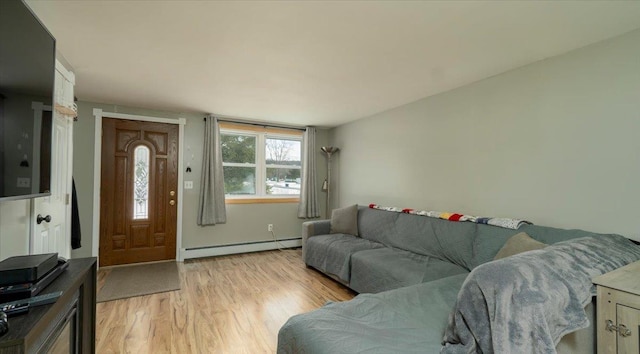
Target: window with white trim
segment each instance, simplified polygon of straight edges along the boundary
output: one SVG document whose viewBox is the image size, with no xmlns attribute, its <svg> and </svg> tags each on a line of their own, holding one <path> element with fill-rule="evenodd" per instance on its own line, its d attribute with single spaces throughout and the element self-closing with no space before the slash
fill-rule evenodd
<svg viewBox="0 0 640 354">
<path fill-rule="evenodd" d="M 225 123 L 220 124 L 220 136 L 222 153 L 226 198 L 231 200 L 238 199 L 256 199 L 299 198 L 301 182 L 302 133 L 294 130 L 276 129 Z"/>
</svg>

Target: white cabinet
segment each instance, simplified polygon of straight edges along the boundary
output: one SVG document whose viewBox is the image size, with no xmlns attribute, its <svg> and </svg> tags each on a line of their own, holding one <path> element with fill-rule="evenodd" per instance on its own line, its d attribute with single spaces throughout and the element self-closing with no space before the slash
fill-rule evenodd
<svg viewBox="0 0 640 354">
<path fill-rule="evenodd" d="M 639 334 L 640 328 L 640 261 L 639 261 L 597 277 L 593 281 L 597 286 L 597 328 L 598 354 L 616 353 L 625 354 L 635 354 L 640 353 L 640 338 Z"/>
</svg>

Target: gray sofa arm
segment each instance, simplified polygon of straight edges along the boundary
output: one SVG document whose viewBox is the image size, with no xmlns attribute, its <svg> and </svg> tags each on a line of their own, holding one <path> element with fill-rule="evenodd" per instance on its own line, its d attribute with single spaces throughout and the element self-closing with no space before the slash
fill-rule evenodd
<svg viewBox="0 0 640 354">
<path fill-rule="evenodd" d="M 314 221 L 307 221 L 302 224 L 302 259 L 305 260 L 305 252 L 306 250 L 305 245 L 308 238 L 314 236 L 319 235 L 330 234 L 330 220 L 316 220 Z"/>
</svg>

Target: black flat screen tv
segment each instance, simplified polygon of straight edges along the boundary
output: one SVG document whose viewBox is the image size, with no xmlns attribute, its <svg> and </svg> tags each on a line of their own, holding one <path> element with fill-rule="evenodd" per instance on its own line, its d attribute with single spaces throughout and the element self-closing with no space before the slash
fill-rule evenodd
<svg viewBox="0 0 640 354">
<path fill-rule="evenodd" d="M 51 165 L 51 140 L 54 96 L 55 56 L 56 43 L 54 38 L 26 4 L 21 0 L 0 0 L 0 201 L 28 198 L 50 195 Z"/>
</svg>

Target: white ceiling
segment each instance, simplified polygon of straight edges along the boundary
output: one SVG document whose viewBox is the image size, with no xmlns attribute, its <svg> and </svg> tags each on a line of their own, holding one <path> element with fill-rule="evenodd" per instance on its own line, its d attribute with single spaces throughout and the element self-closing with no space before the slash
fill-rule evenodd
<svg viewBox="0 0 640 354">
<path fill-rule="evenodd" d="M 83 100 L 181 112 L 207 112 L 241 118 L 302 125 L 334 126 L 398 106 L 627 32 L 640 27 L 640 1 L 328 1 L 267 1 L 225 2 L 200 1 L 50 1 L 26 0 L 57 39 L 58 49 L 76 71 L 76 97 Z"/>
</svg>

